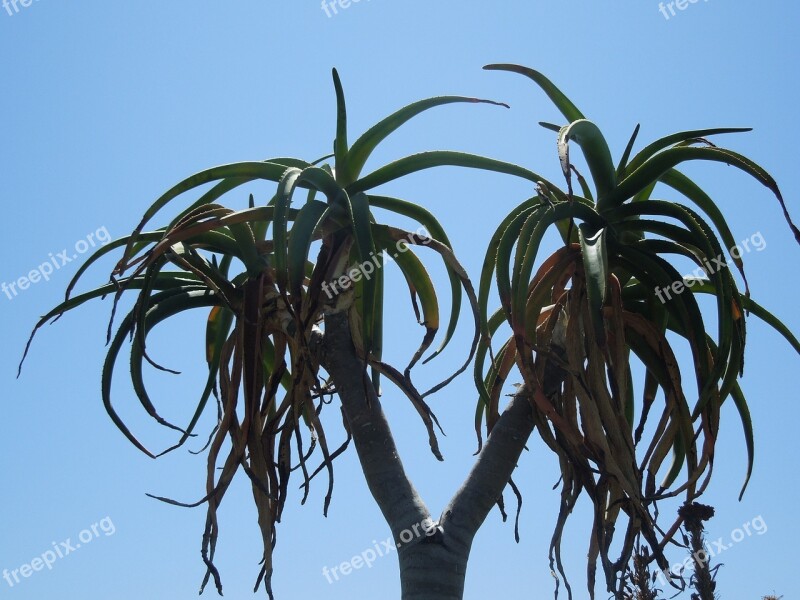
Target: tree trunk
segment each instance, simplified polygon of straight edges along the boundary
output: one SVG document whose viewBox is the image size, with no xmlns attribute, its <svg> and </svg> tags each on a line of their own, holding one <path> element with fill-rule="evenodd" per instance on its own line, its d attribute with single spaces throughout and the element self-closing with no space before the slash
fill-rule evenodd
<svg viewBox="0 0 800 600">
<path fill-rule="evenodd" d="M 322 365 L 332 377 L 370 490 L 391 529 L 398 552 L 401 578 L 402 600 L 459 600 L 463 598 L 466 569 L 471 546 L 475 535 L 507 484 L 534 426 L 529 394 L 524 387 L 515 394 L 495 425 L 465 482 L 453 497 L 438 521 L 434 520 L 404 470 L 389 426 L 365 369 L 353 346 L 347 313 L 326 315 L 324 335 L 314 341 Z"/>
<path fill-rule="evenodd" d="M 398 553 L 399 557 L 402 600 L 462 600 L 463 595 L 469 548 L 463 549 L 448 547 L 444 542 L 444 536 L 440 534 L 432 538 L 424 540 L 406 549 L 400 548 Z"/>
</svg>

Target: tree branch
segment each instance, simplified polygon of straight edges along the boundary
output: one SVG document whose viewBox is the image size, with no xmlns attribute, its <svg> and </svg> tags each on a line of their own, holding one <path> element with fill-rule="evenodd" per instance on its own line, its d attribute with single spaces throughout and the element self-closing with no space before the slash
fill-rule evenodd
<svg viewBox="0 0 800 600">
<path fill-rule="evenodd" d="M 322 343 L 321 364 L 331 376 L 342 404 L 368 486 L 396 540 L 404 530 L 410 530 L 430 517 L 430 513 L 405 472 L 396 447 L 390 428 L 372 384 L 367 375 L 363 362 L 357 355 L 353 345 L 347 313 L 341 312 L 325 316 L 325 331 Z"/>
<path fill-rule="evenodd" d="M 513 397 L 493 428 L 475 464 L 462 486 L 456 493 L 443 513 L 440 524 L 448 541 L 453 542 L 468 550 L 476 533 L 490 511 L 496 503 L 509 480 L 528 439 L 534 428 L 534 422 L 529 392 L 523 386 Z"/>
</svg>

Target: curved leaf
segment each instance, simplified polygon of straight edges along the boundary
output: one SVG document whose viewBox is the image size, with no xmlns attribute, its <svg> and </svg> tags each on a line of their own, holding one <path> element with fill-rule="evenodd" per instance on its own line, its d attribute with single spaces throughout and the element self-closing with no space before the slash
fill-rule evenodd
<svg viewBox="0 0 800 600">
<path fill-rule="evenodd" d="M 606 338 L 602 309 L 606 301 L 609 274 L 608 255 L 606 245 L 606 229 L 602 228 L 591 234 L 592 229 L 583 222 L 579 228 L 583 262 L 586 273 L 586 286 L 590 312 L 589 312 L 595 332 L 596 340 L 604 347 Z"/>
<path fill-rule="evenodd" d="M 347 187 L 348 193 L 363 192 L 416 172 L 440 166 L 454 166 L 485 170 L 512 175 L 534 182 L 546 181 L 544 178 L 529 170 L 514 164 L 467 153 L 448 151 L 430 151 L 407 156 L 378 169 Z"/>
<path fill-rule="evenodd" d="M 562 171 L 566 178 L 571 195 L 571 164 L 569 158 L 569 141 L 573 140 L 580 145 L 590 170 L 597 192 L 598 201 L 611 192 L 616 184 L 616 176 L 611 154 L 606 141 L 599 129 L 593 122 L 583 119 L 574 122 L 562 128 L 559 133 L 558 140 L 558 148 Z"/>
<path fill-rule="evenodd" d="M 644 148 L 635 156 L 624 170 L 624 174 L 628 175 L 637 169 L 648 160 L 659 152 L 673 145 L 700 138 L 721 134 L 749 132 L 753 128 L 715 128 L 711 129 L 705 129 L 684 131 L 668 135 L 653 142 Z"/>
<path fill-rule="evenodd" d="M 523 75 L 533 80 L 547 95 L 556 106 L 569 123 L 581 119 L 585 118 L 576 106 L 546 77 L 538 71 L 522 66 L 514 64 L 491 64 L 483 67 L 486 70 L 499 70 L 513 72 Z"/>
<path fill-rule="evenodd" d="M 484 103 L 510 108 L 505 103 L 476 98 L 457 96 L 441 96 L 415 102 L 404 107 L 376 124 L 355 141 L 350 149 L 348 171 L 346 175 L 345 182 L 349 184 L 357 180 L 367 160 L 376 147 L 392 133 L 415 116 L 431 108 L 453 103 Z"/>
</svg>

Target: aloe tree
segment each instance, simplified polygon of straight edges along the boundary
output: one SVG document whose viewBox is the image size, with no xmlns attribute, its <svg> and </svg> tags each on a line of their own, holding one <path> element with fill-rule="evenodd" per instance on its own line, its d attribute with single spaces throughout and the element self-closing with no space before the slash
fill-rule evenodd
<svg viewBox="0 0 800 600">
<path fill-rule="evenodd" d="M 590 540 L 590 564 L 601 558 L 608 590 L 617 593 L 628 583 L 633 544 L 643 542 L 658 565 L 664 566 L 663 544 L 680 530 L 680 519 L 666 531 L 657 527 L 651 508 L 656 501 L 682 493 L 691 505 L 707 485 L 722 404 L 730 395 L 741 416 L 752 467 L 753 438 L 747 406 L 736 381 L 741 372 L 746 314 L 750 311 L 777 328 L 799 352 L 800 344 L 780 322 L 739 290 L 730 270 L 709 272 L 709 279 L 685 281 L 689 291 L 661 305 L 652 290 L 682 279 L 664 254 L 684 255 L 703 266 L 735 242 L 714 201 L 674 168 L 687 160 L 713 160 L 737 166 L 763 183 L 784 203 L 771 176 L 743 156 L 711 146 L 703 137 L 740 130 L 689 131 L 654 142 L 631 159 L 635 134 L 617 168 L 598 129 L 540 73 L 509 64 L 488 67 L 520 72 L 537 82 L 561 110 L 567 125 L 556 127 L 566 192 L 525 167 L 461 152 L 439 151 L 414 154 L 362 175 L 371 152 L 396 129 L 426 109 L 454 103 L 501 104 L 474 98 L 447 96 L 418 101 L 397 111 L 348 144 L 345 97 L 335 70 L 337 121 L 333 155 L 311 162 L 287 157 L 225 165 L 199 172 L 169 189 L 146 212 L 133 233 L 101 248 L 78 269 L 62 302 L 40 320 L 34 330 L 93 299 L 113 295 L 108 352 L 102 371 L 101 397 L 112 421 L 139 450 L 153 458 L 180 448 L 193 435 L 202 413 L 216 405 L 218 423 L 208 436 L 205 493 L 195 504 L 158 498 L 174 505 L 208 507 L 201 554 L 207 568 L 201 591 L 210 581 L 222 593 L 221 577 L 214 564 L 220 505 L 237 471 L 242 470 L 250 480 L 264 546 L 263 563 L 255 583 L 272 597 L 272 553 L 292 474 L 298 470 L 305 502 L 313 479 L 324 470 L 327 476 L 326 512 L 333 492 L 333 462 L 353 440 L 366 481 L 398 544 L 403 599 L 461 599 L 472 540 L 491 509 L 502 502 L 502 494 L 534 429 L 557 456 L 563 475 L 562 504 L 550 554 L 562 574 L 559 545 L 563 523 L 583 490 L 596 508 Z M 382 378 L 406 396 L 421 417 L 432 453 L 441 461 L 435 430 L 439 423 L 426 401 L 468 367 L 475 355 L 476 421 L 480 451 L 470 475 L 438 517 L 431 513 L 405 473 L 380 402 Z M 477 294 L 439 221 L 421 205 L 376 193 L 376 188 L 413 172 L 446 165 L 491 171 L 528 180 L 536 194 L 508 214 L 490 243 Z M 208 311 L 205 351 L 208 374 L 204 390 L 184 424 L 172 424 L 160 416 L 143 381 L 144 363 L 169 372 L 148 353 L 147 336 L 162 322 L 194 308 Z M 383 362 L 384 262 L 395 261 L 404 277 L 422 333 L 421 344 L 405 366 Z M 158 453 L 145 447 L 117 414 L 111 399 L 112 376 L 126 341 L 130 352 L 130 381 L 138 399 L 150 417 L 176 433 L 176 443 Z M 422 393 L 411 380 L 413 366 L 438 356 L 452 340 L 466 295 L 474 338 L 460 369 Z M 451 305 L 442 341 L 431 351 L 441 323 L 437 289 L 423 261 L 425 247 L 434 252 L 446 267 Z M 692 352 L 698 391 L 691 407 L 666 332 L 685 338 Z M 276 183 L 274 196 L 237 211 L 222 205 L 222 198 L 259 179 Z M 122 253 L 108 284 L 78 295 L 71 294 L 89 267 L 113 251 Z M 344 445 L 333 450 L 326 440 L 322 410 L 338 396 L 348 437 Z M 642 458 L 638 456 L 644 425 L 661 387 L 665 409 Z M 717 297 L 718 332 L 708 333 L 694 296 L 700 292 Z M 534 271 L 542 235 L 554 225 L 565 243 Z M 594 184 L 594 194 L 569 160 L 571 140 L 583 149 Z M 621 556 L 613 563 L 608 555 L 613 527 L 623 513 L 628 522 Z M 524 383 L 501 413 L 498 398 L 515 367 Z M 642 404 L 637 414 L 631 365 L 635 358 L 646 367 Z M 416 221 L 421 228 L 413 232 L 376 220 L 375 209 Z M 650 198 L 659 181 L 700 208 Z M 144 230 L 154 216 L 178 202 L 185 203 L 163 227 Z M 114 329 L 114 314 L 124 292 L 136 292 L 132 308 Z M 494 275 L 502 307 L 489 317 L 488 305 Z M 662 485 L 655 480 L 669 451 L 676 457 Z M 495 352 L 492 342 L 506 322 L 512 336 Z"/>
<path fill-rule="evenodd" d="M 536 71 L 516 65 L 500 64 L 484 68 L 523 74 L 540 86 L 563 115 L 564 125 L 541 124 L 557 133 L 557 145 L 566 191 L 543 180 L 537 183 L 537 195 L 516 207 L 504 220 L 491 240 L 482 271 L 479 298 L 483 336 L 474 372 L 480 396 L 475 420 L 491 433 L 500 421 L 499 394 L 514 368 L 525 382 L 516 395 L 531 409 L 532 423 L 545 445 L 557 455 L 561 471 L 561 505 L 551 543 L 550 563 L 567 581 L 559 553 L 564 525 L 579 497 L 585 492 L 594 507 L 594 520 L 588 536 L 588 590 L 593 597 L 597 561 L 602 564 L 607 590 L 621 598 L 630 580 L 635 547 L 665 572 L 670 568 L 663 550 L 682 525 L 695 538 L 690 522 L 705 511 L 696 502 L 710 482 L 722 406 L 730 396 L 741 419 L 748 458 L 745 488 L 753 467 L 753 430 L 747 403 L 737 381 L 743 371 L 747 314 L 752 313 L 776 328 L 799 353 L 800 344 L 781 322 L 750 298 L 740 250 L 719 206 L 677 167 L 691 161 L 721 162 L 747 173 L 774 193 L 798 244 L 800 233 L 791 220 L 776 182 L 765 170 L 739 153 L 713 145 L 706 137 L 748 130 L 725 128 L 684 131 L 656 140 L 631 157 L 639 130 L 638 125 L 616 165 L 601 131 L 549 80 Z M 685 386 L 669 333 L 686 342 L 691 354 L 694 386 Z M 685 504 L 667 528 L 656 523 L 655 503 L 682 495 Z M 707 563 L 696 559 L 695 584 L 702 600 L 715 597 Z M 716 332 L 708 329 L 695 296 L 708 293 L 716 299 Z M 538 256 L 543 237 L 550 228 L 558 229 L 564 245 L 542 260 Z M 582 150 L 592 185 L 577 170 L 569 156 L 572 142 Z M 487 362 L 492 337 L 505 322 L 512 334 Z M 704 277 L 681 277 L 675 258 L 694 262 Z M 488 298 L 494 275 L 502 306 L 489 317 Z M 638 391 L 631 367 L 638 362 L 646 372 Z M 745 292 L 740 291 L 726 255 L 741 275 Z M 621 551 L 614 560 L 609 553 L 616 533 Z M 644 435 L 650 414 L 659 421 Z M 663 465 L 671 452 L 671 466 Z"/>
</svg>

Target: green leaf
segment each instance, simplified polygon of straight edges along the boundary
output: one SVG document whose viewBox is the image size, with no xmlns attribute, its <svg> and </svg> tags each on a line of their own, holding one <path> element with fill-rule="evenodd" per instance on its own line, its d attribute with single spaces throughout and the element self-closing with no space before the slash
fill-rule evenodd
<svg viewBox="0 0 800 600">
<path fill-rule="evenodd" d="M 636 139 L 640 130 L 640 124 L 637 124 L 618 164 L 616 172 L 616 177 L 621 178 L 625 170 Z"/>
<path fill-rule="evenodd" d="M 499 70 L 513 72 L 524 75 L 538 84 L 556 106 L 569 123 L 586 117 L 579 110 L 549 79 L 539 72 L 526 67 L 514 64 L 491 64 L 483 67 L 486 70 Z"/>
<path fill-rule="evenodd" d="M 622 203 L 647 187 L 677 165 L 690 160 L 704 160 L 724 163 L 735 167 L 750 175 L 773 192 L 778 200 L 787 221 L 797 241 L 800 245 L 800 232 L 792 221 L 777 183 L 764 169 L 749 159 L 733 151 L 716 148 L 677 147 L 666 150 L 648 160 L 619 183 L 617 187 L 604 201 L 602 208 L 598 202 L 598 210 L 613 207 Z"/>
<path fill-rule="evenodd" d="M 295 190 L 299 187 L 305 186 L 322 191 L 326 196 L 330 204 L 340 200 L 343 192 L 329 172 L 322 168 L 312 166 L 302 170 L 296 169 L 290 169 L 286 171 L 279 184 L 275 200 L 275 212 L 273 230 L 275 253 L 275 261 L 276 279 L 281 289 L 286 289 L 289 274 L 287 233 L 288 229 L 289 209 Z M 305 257 L 301 267 L 299 263 L 294 266 L 294 272 L 295 278 L 305 264 Z"/>
<path fill-rule="evenodd" d="M 117 282 L 104 285 L 93 290 L 68 299 L 56 306 L 40 318 L 34 327 L 27 343 L 21 360 L 18 366 L 18 378 L 21 372 L 22 366 L 29 352 L 34 338 L 39 329 L 49 321 L 55 321 L 65 313 L 78 307 L 90 300 L 104 297 L 117 292 L 122 285 L 128 289 L 140 289 L 145 283 L 140 279 L 124 278 Z M 152 289 L 163 290 L 181 288 L 185 290 L 193 289 L 201 291 L 207 288 L 193 275 L 180 272 L 160 272 L 152 285 Z"/>
<path fill-rule="evenodd" d="M 138 235 L 149 220 L 168 203 L 180 195 L 197 187 L 214 181 L 230 179 L 218 185 L 207 193 L 208 199 L 202 198 L 203 203 L 211 202 L 216 198 L 242 184 L 257 179 L 263 179 L 278 182 L 288 167 L 281 164 L 266 162 L 240 162 L 206 169 L 187 178 L 172 187 L 160 197 L 148 209 L 131 237 L 123 258 L 129 257 L 131 249 Z"/>
<path fill-rule="evenodd" d="M 431 108 L 453 103 L 482 103 L 502 106 L 508 108 L 508 104 L 476 98 L 457 96 L 441 96 L 415 102 L 395 112 L 372 127 L 354 142 L 349 153 L 349 170 L 343 180 L 345 184 L 349 184 L 357 180 L 370 155 L 379 144 L 397 129 L 417 115 Z"/>
<path fill-rule="evenodd" d="M 485 325 L 485 333 L 481 336 L 481 340 L 476 352 L 473 374 L 474 382 L 479 393 L 478 408 L 478 413 L 476 416 L 476 427 L 479 422 L 483 409 L 489 405 L 490 401 L 484 373 L 487 354 L 491 355 L 490 351 L 491 339 L 502 324 L 506 322 L 506 315 L 504 310 L 500 307 L 487 321 Z M 480 438 L 480 429 L 478 428 L 479 440 Z M 494 364 L 490 364 L 491 369 Z"/>
<path fill-rule="evenodd" d="M 99 248 L 83 262 L 68 284 L 65 294 L 65 300 L 68 300 L 72 291 L 77 284 L 81 277 L 89 268 L 93 264 L 102 257 L 117 249 L 128 245 L 131 236 L 125 236 L 109 243 Z M 160 241 L 164 235 L 164 231 L 155 231 L 153 232 L 146 232 L 138 234 L 139 242 L 133 248 L 134 252 L 137 252 L 148 243 Z"/>
<path fill-rule="evenodd" d="M 317 189 L 326 195 L 329 203 L 333 203 L 338 199 L 342 192 L 342 188 L 331 174 L 329 170 L 323 167 L 316 167 L 312 166 L 304 169 L 297 183 L 297 187 L 306 187 L 310 189 Z"/>
<path fill-rule="evenodd" d="M 300 210 L 294 222 L 289 236 L 287 253 L 288 267 L 288 281 L 289 291 L 295 299 L 299 299 L 301 289 L 305 276 L 306 262 L 312 241 L 323 220 L 323 215 L 330 210 L 327 204 L 316 200 L 306 203 Z"/>
<path fill-rule="evenodd" d="M 743 429 L 748 458 L 748 463 L 746 475 L 744 483 L 739 495 L 739 501 L 741 501 L 746 489 L 752 474 L 754 462 L 754 436 L 752 418 L 744 395 L 739 385 L 735 384 L 731 392 L 732 397 L 742 422 Z"/>
<path fill-rule="evenodd" d="M 385 278 L 384 259 L 380 253 L 376 253 L 375 260 L 377 264 L 375 277 L 374 328 L 371 353 L 377 361 L 382 361 L 383 355 L 383 344 L 385 323 L 384 318 Z M 371 374 L 372 383 L 377 395 L 381 396 L 380 373 L 378 369 L 373 368 Z"/>
<path fill-rule="evenodd" d="M 423 393 L 422 398 L 430 395 L 446 386 L 469 366 L 475 353 L 480 337 L 480 321 L 477 297 L 471 282 L 464 268 L 458 261 L 450 248 L 434 238 L 421 239 L 404 230 L 385 226 L 376 226 L 376 228 L 383 229 L 396 241 L 402 241 L 409 244 L 424 246 L 441 255 L 453 271 L 457 273 L 462 283 L 463 288 L 469 301 L 474 319 L 474 334 L 469 353 L 464 363 L 457 371 L 441 382 Z"/>
<path fill-rule="evenodd" d="M 701 311 L 693 294 L 687 293 L 675 295 L 664 303 L 654 299 L 653 290 L 666 289 L 675 281 L 680 280 L 681 275 L 671 264 L 660 257 L 644 252 L 638 248 L 609 242 L 609 254 L 638 280 L 646 290 L 646 299 L 659 303 L 659 307 L 663 307 L 675 321 L 682 324 L 685 329 L 683 335 L 690 345 L 697 382 L 698 398 L 709 379 L 710 367 L 708 363 L 708 351 L 706 341 L 706 329 Z M 654 318 L 649 314 L 643 315 L 655 323 L 661 323 L 660 315 Z M 632 306 L 625 307 L 631 311 Z"/>
<path fill-rule="evenodd" d="M 674 145 L 699 138 L 718 134 L 739 133 L 752 131 L 752 128 L 715 128 L 711 129 L 692 130 L 675 133 L 661 138 L 648 145 L 635 156 L 624 170 L 624 174 L 628 175 L 637 169 L 648 160 L 662 150 Z"/>
<path fill-rule="evenodd" d="M 800 354 L 800 342 L 786 325 L 779 319 L 769 311 L 752 299 L 740 294 L 739 298 L 745 310 L 751 313 L 769 325 L 787 341 L 798 354 Z M 697 293 L 711 294 L 715 294 L 715 290 L 714 286 L 703 280 L 691 278 L 687 278 L 687 281 L 692 280 L 692 290 Z"/>
<path fill-rule="evenodd" d="M 405 377 L 410 378 L 410 371 L 433 341 L 440 324 L 439 305 L 435 288 L 429 274 L 422 263 L 413 251 L 407 246 L 396 243 L 390 238 L 381 236 L 379 250 L 386 250 L 399 267 L 405 278 L 411 295 L 412 304 L 418 321 L 426 330 L 423 340 L 404 371 Z M 421 316 L 417 305 L 418 297 L 422 310 Z M 376 233 L 382 231 L 376 228 Z"/>
<path fill-rule="evenodd" d="M 335 67 L 332 72 L 336 96 L 337 106 L 337 124 L 336 137 L 334 143 L 334 151 L 337 179 L 342 175 L 346 178 L 350 170 L 349 165 L 347 130 L 347 114 L 344 94 L 340 78 Z"/>
<path fill-rule="evenodd" d="M 369 195 L 369 202 L 372 207 L 385 209 L 410 218 L 423 226 L 430 236 L 452 249 L 452 245 L 444 229 L 436 218 L 426 209 L 416 204 L 399 199 L 382 196 Z M 441 353 L 449 343 L 456 330 L 460 314 L 462 299 L 461 281 L 458 275 L 448 263 L 444 261 L 450 283 L 451 297 L 451 310 L 447 329 L 443 340 L 435 352 L 425 359 L 426 363 Z"/>
<path fill-rule="evenodd" d="M 109 416 L 121 432 L 140 450 L 152 458 L 156 456 L 146 449 L 130 431 L 114 409 L 111 400 L 111 385 L 116 359 L 133 323 L 135 314 L 131 312 L 122 323 L 109 348 L 103 369 L 101 388 L 104 406 Z M 195 291 L 169 290 L 151 297 L 151 308 L 148 312 L 148 318 L 156 321 L 193 308 L 209 307 L 219 305 L 220 299 L 207 291 Z"/>
<path fill-rule="evenodd" d="M 612 212 L 614 218 L 623 218 L 633 215 L 656 215 L 668 217 L 678 220 L 692 232 L 696 241 L 695 245 L 704 252 L 706 261 L 722 255 L 722 250 L 714 233 L 701 217 L 687 207 L 674 203 L 650 200 L 621 206 Z M 701 394 L 700 406 L 704 405 L 718 379 L 723 373 L 731 348 L 733 332 L 733 296 L 735 285 L 728 269 L 720 269 L 710 273 L 711 280 L 716 288 L 719 352 L 705 390 Z M 688 290 L 677 296 L 682 297 L 691 295 Z M 679 275 L 674 281 L 683 281 L 683 277 Z M 656 260 L 663 260 L 658 257 L 652 257 Z"/>
<path fill-rule="evenodd" d="M 671 465 L 668 472 L 661 484 L 661 489 L 666 489 L 670 488 L 680 474 L 686 459 L 686 453 L 685 444 L 682 436 L 679 432 L 675 438 L 673 446 L 673 456 Z"/>
<path fill-rule="evenodd" d="M 376 170 L 347 187 L 348 193 L 352 194 L 369 190 L 389 182 L 419 171 L 441 166 L 456 166 L 484 170 L 512 175 L 534 182 L 547 181 L 542 177 L 527 169 L 510 163 L 466 153 L 450 151 L 428 151 L 402 158 Z"/>
<path fill-rule="evenodd" d="M 542 206 L 539 198 L 532 198 L 515 207 L 505 218 L 495 232 L 488 245 L 480 276 L 478 301 L 482 328 L 484 335 L 487 333 L 485 329 L 488 319 L 488 304 L 491 287 L 492 276 L 496 270 L 498 274 L 498 287 L 502 272 L 504 279 L 504 291 L 501 296 L 505 295 L 507 299 L 505 306 L 510 311 L 510 279 L 508 279 L 508 268 L 511 250 L 530 211 L 537 210 Z M 503 238 L 507 241 L 503 246 L 503 267 L 500 266 L 500 249 Z"/>
<path fill-rule="evenodd" d="M 746 295 L 749 295 L 749 288 L 741 256 L 735 256 L 731 250 L 738 246 L 725 218 L 715 202 L 698 186 L 690 179 L 676 169 L 671 169 L 661 176 L 660 181 L 679 192 L 692 201 L 707 215 L 719 233 L 723 243 L 729 251 L 729 255 L 739 271 L 745 284 Z"/>
<path fill-rule="evenodd" d="M 265 258 L 260 255 L 256 246 L 256 240 L 255 235 L 249 223 L 242 223 L 230 224 L 229 229 L 233 236 L 240 251 L 239 255 L 247 268 L 248 273 L 252 276 L 257 276 L 267 265 Z"/>
<path fill-rule="evenodd" d="M 616 184 L 616 176 L 611 154 L 605 139 L 597 126 L 589 120 L 578 120 L 563 128 L 559 131 L 558 146 L 559 156 L 563 172 L 567 180 L 571 192 L 571 174 L 568 142 L 573 139 L 580 145 L 592 175 L 599 201 L 613 190 Z"/>
<path fill-rule="evenodd" d="M 212 311 L 213 320 L 209 318 L 206 334 L 206 356 L 208 364 L 208 376 L 199 401 L 182 437 L 171 447 L 160 454 L 164 454 L 182 446 L 193 432 L 214 390 L 214 386 L 220 367 L 220 358 L 222 354 L 223 346 L 227 340 L 233 323 L 234 315 L 230 310 L 222 307 L 215 307 L 216 313 Z"/>
<path fill-rule="evenodd" d="M 357 193 L 350 197 L 343 195 L 350 215 L 355 240 L 358 259 L 360 263 L 371 261 L 376 252 L 372 231 L 370 208 L 367 196 L 362 193 Z M 376 282 L 372 279 L 363 280 L 363 300 L 362 329 L 364 340 L 364 349 L 365 357 L 369 357 L 374 340 L 374 309 L 376 293 Z"/>
<path fill-rule="evenodd" d="M 288 218 L 287 214 L 295 187 L 302 172 L 300 169 L 288 169 L 280 180 L 276 197 L 273 229 L 275 262 L 276 280 L 280 289 L 286 290 L 288 281 Z"/>
<path fill-rule="evenodd" d="M 602 311 L 606 301 L 609 272 L 608 259 L 606 244 L 606 228 L 601 228 L 593 234 L 591 229 L 586 223 L 579 225 L 580 240 L 584 266 L 586 274 L 587 293 L 591 319 L 597 341 L 603 346 L 605 346 L 606 335 Z"/>
<path fill-rule="evenodd" d="M 525 222 L 519 237 L 514 265 L 512 281 L 511 310 L 515 335 L 524 335 L 526 329 L 525 318 L 527 294 L 533 268 L 543 236 L 548 228 L 558 221 L 567 218 L 577 218 L 587 222 L 592 227 L 599 228 L 602 224 L 598 215 L 590 208 L 580 203 L 560 203 L 540 213 L 532 213 Z"/>
<path fill-rule="evenodd" d="M 514 212 L 515 216 L 508 220 L 508 224 L 502 232 L 497 246 L 495 271 L 498 291 L 502 306 L 509 318 L 512 314 L 512 279 L 510 272 L 511 255 L 514 247 L 518 241 L 523 227 L 533 215 L 544 212 L 547 208 L 543 205 L 522 205 Z M 488 252 L 481 278 L 481 306 L 487 306 L 489 289 L 485 279 L 487 273 L 492 274 L 487 270 L 490 259 Z"/>
</svg>

